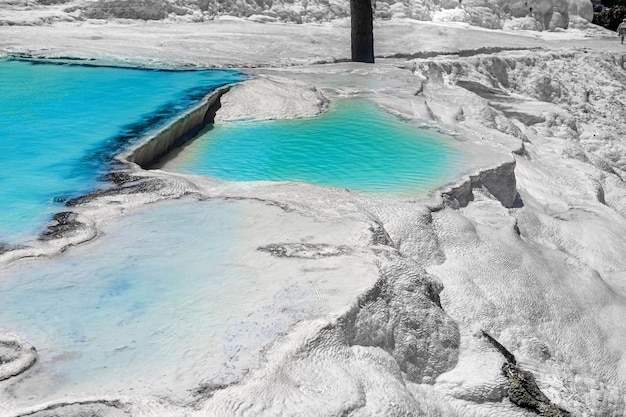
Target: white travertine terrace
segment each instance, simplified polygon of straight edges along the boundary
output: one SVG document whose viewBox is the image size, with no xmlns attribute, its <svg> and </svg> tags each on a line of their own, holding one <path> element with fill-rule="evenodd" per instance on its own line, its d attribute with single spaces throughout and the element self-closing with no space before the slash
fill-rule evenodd
<svg viewBox="0 0 626 417">
<path fill-rule="evenodd" d="M 311 225 L 309 240 L 327 245 L 283 245 L 264 233 L 263 256 L 288 264 L 296 271 L 302 262 L 344 262 L 345 274 L 333 285 L 352 284 L 365 276 L 369 286 L 339 308 L 335 305 L 297 323 L 260 352 L 261 362 L 235 381 L 197 386 L 172 385 L 168 395 L 157 380 L 111 388 L 42 401 L 22 395 L 39 377 L 37 365 L 21 375 L 0 382 L 0 414 L 10 416 L 41 415 L 53 408 L 58 415 L 143 416 L 346 416 L 410 415 L 437 416 L 529 416 L 533 412 L 520 406 L 519 387 L 526 387 L 527 403 L 552 415 L 614 415 L 626 414 L 626 146 L 626 52 L 613 35 L 588 25 L 552 32 L 488 30 L 461 23 L 439 23 L 395 19 L 375 24 L 377 64 L 369 65 L 343 62 L 349 55 L 349 29 L 344 22 L 319 25 L 264 24 L 228 18 L 202 23 L 176 23 L 170 22 L 72 22 L 43 26 L 0 27 L 0 51 L 50 57 L 71 56 L 137 65 L 161 66 L 244 67 L 257 79 L 226 94 L 215 120 L 293 117 L 322 112 L 329 101 L 348 96 L 366 96 L 402 117 L 421 121 L 457 135 L 467 151 L 467 172 L 459 181 L 431 194 L 410 200 L 376 198 L 303 184 L 257 183 L 229 184 L 208 179 L 133 168 L 131 175 L 167 185 L 135 193 L 108 193 L 73 209 L 86 227 L 70 237 L 4 253 L 1 262 L 19 266 L 18 257 L 54 253 L 67 245 L 97 237 L 104 224 L 151 202 L 192 194 L 199 198 L 233 198 L 280 206 L 290 223 Z M 358 225 L 348 242 L 325 232 L 333 223 Z M 531 373 L 544 397 L 528 395 L 522 370 Z M 3 14 L 28 20 L 30 11 L 16 7 Z M 365 255 L 353 264 L 343 253 L 343 246 Z M 528 15 L 507 21 L 520 28 Z M 404 14 L 406 5 L 394 4 L 388 8 Z M 558 10 L 573 14 L 571 1 Z M 585 7 L 579 4 L 578 15 L 586 17 Z M 460 9 L 441 7 L 435 13 Z M 259 102 L 258 111 L 246 98 Z M 547 3 L 536 5 L 538 14 Z"/>
</svg>

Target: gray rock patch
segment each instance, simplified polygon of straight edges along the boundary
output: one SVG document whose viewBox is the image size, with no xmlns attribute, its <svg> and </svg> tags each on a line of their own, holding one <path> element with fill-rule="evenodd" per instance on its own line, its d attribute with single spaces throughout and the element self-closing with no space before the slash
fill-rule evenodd
<svg viewBox="0 0 626 417">
<path fill-rule="evenodd" d="M 338 256 L 349 254 L 352 250 L 347 246 L 343 245 L 339 246 L 324 244 L 294 243 L 277 243 L 275 244 L 270 244 L 258 247 L 257 250 L 268 253 L 275 257 L 284 258 L 291 258 L 314 259 Z"/>
</svg>

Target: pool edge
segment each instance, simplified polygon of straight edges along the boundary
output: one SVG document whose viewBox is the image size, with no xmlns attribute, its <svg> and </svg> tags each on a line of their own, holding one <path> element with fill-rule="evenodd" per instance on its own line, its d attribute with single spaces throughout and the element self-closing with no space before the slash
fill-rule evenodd
<svg viewBox="0 0 626 417">
<path fill-rule="evenodd" d="M 134 163 L 145 169 L 172 151 L 197 135 L 206 126 L 213 123 L 216 112 L 221 106 L 220 98 L 231 89 L 232 83 L 218 88 L 206 95 L 199 104 L 188 110 L 152 135 L 142 140 L 140 144 L 124 152 L 116 157 L 123 162 Z"/>
</svg>

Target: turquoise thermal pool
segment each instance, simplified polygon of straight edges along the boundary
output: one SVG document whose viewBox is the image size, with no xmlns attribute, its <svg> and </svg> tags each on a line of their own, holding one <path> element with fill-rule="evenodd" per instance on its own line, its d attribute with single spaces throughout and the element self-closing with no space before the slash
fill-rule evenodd
<svg viewBox="0 0 626 417">
<path fill-rule="evenodd" d="M 212 126 L 205 134 L 190 144 L 174 158 L 161 166 L 165 170 L 204 175 L 231 181 L 294 181 L 341 188 L 372 194 L 415 195 L 445 184 L 457 176 L 462 153 L 453 139 L 430 129 L 424 129 L 403 121 L 366 99 L 343 99 L 321 116 L 306 119 L 225 123 Z"/>
<path fill-rule="evenodd" d="M 108 172 L 112 158 L 127 146 L 153 129 L 167 122 L 195 104 L 206 94 L 217 87 L 243 80 L 243 74 L 232 71 L 183 71 L 143 70 L 122 68 L 51 64 L 44 62 L 0 59 L 0 198 L 0 242 L 16 243 L 35 235 L 43 229 L 53 213 L 58 212 L 66 200 L 90 192 L 97 187 L 100 176 Z"/>
</svg>

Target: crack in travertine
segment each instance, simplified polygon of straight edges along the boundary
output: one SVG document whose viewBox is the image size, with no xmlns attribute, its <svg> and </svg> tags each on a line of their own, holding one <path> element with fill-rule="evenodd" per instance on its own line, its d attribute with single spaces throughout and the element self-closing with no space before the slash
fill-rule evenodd
<svg viewBox="0 0 626 417">
<path fill-rule="evenodd" d="M 487 332 L 482 330 L 482 336 L 500 352 L 506 360 L 502 366 L 502 372 L 507 381 L 507 391 L 509 399 L 515 404 L 520 407 L 529 409 L 541 416 L 548 417 L 567 417 L 572 414 L 556 405 L 541 391 L 537 385 L 536 381 L 532 373 L 523 369 L 517 362 L 515 356 L 507 349 Z"/>
</svg>

